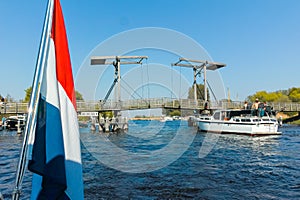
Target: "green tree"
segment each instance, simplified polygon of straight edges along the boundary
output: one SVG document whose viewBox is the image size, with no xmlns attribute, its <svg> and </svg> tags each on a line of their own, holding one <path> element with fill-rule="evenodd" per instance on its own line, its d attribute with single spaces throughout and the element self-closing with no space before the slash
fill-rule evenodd
<svg viewBox="0 0 300 200">
<path fill-rule="evenodd" d="M 197 84 L 197 99 L 205 100 L 204 99 L 204 85 L 202 84 Z M 194 86 L 193 86 L 189 88 L 188 97 L 188 99 L 194 99 Z M 210 99 L 209 90 L 207 90 L 207 96 L 208 100 Z"/>
<path fill-rule="evenodd" d="M 291 102 L 291 101 L 287 95 L 283 95 L 279 97 L 275 102 L 281 102 L 284 103 L 282 102 L 286 103 Z"/>
<path fill-rule="evenodd" d="M 290 89 L 289 92 L 288 96 L 291 101 L 294 102 L 300 102 L 300 88 L 296 88 L 294 87 Z"/>
<path fill-rule="evenodd" d="M 283 94 L 287 96 L 289 95 L 289 90 L 280 90 L 276 92 L 281 92 Z"/>
<path fill-rule="evenodd" d="M 25 97 L 23 101 L 24 103 L 25 101 L 25 103 L 30 101 L 30 99 L 32 91 L 32 87 L 27 88 L 25 91 L 24 89 L 25 93 Z M 80 92 L 76 91 L 75 90 L 76 100 L 84 100 L 82 94 Z"/>
<path fill-rule="evenodd" d="M 78 100 L 82 100 L 83 102 L 83 99 L 84 101 L 83 96 L 80 92 L 76 91 L 75 92 L 77 102 Z"/>
<path fill-rule="evenodd" d="M 15 102 L 14 98 L 9 94 L 8 93 L 4 99 L 5 99 L 5 102 Z"/>
<path fill-rule="evenodd" d="M 29 102 L 30 100 L 31 95 L 32 91 L 32 87 L 30 87 L 24 90 L 25 92 L 25 97 L 23 101 L 25 103 Z"/>
<path fill-rule="evenodd" d="M 258 91 L 253 95 L 248 96 L 248 98 L 247 98 L 250 102 L 254 102 L 257 99 L 262 102 L 264 101 L 269 102 L 289 102 L 291 101 L 287 95 L 281 91 L 271 92 L 262 91 Z"/>
<path fill-rule="evenodd" d="M 181 116 L 181 111 L 179 110 L 174 110 L 170 112 L 169 115 L 169 116 L 173 117 L 174 116 Z"/>
<path fill-rule="evenodd" d="M 173 117 L 174 116 L 181 116 L 181 111 L 176 109 L 177 110 L 169 109 L 164 109 L 163 115 L 164 113 L 165 115 Z"/>
<path fill-rule="evenodd" d="M 104 111 L 100 113 L 100 116 L 104 118 L 108 118 L 106 117 L 111 118 L 113 117 L 113 111 Z"/>
<path fill-rule="evenodd" d="M 266 101 L 266 100 L 268 93 L 265 91 L 259 91 L 257 92 L 253 95 L 249 96 L 248 99 L 250 102 L 253 102 L 257 99 L 259 99 L 259 101 Z"/>
</svg>

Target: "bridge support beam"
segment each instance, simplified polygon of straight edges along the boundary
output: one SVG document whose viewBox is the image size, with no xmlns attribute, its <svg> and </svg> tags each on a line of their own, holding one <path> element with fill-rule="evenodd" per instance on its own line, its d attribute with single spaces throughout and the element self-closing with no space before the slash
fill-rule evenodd
<svg viewBox="0 0 300 200">
<path fill-rule="evenodd" d="M 193 84 L 194 90 L 194 100 L 197 101 L 197 80 L 196 82 L 197 74 L 197 69 L 195 68 L 193 68 L 194 76 L 194 80 Z"/>
<path fill-rule="evenodd" d="M 146 56 L 95 56 L 91 57 L 91 65 L 113 65 L 115 69 L 115 73 L 114 82 L 106 95 L 104 100 L 103 101 L 104 104 L 107 100 L 115 84 L 117 84 L 115 91 L 115 101 L 119 103 L 117 104 L 120 104 L 121 98 L 121 82 L 120 65 L 123 64 L 142 64 L 142 60 L 144 59 L 148 59 L 148 57 Z M 135 60 L 137 61 L 120 61 L 123 60 L 130 60 Z M 120 105 L 117 106 L 120 107 Z"/>
<path fill-rule="evenodd" d="M 226 66 L 226 65 L 222 63 L 212 62 L 204 60 L 195 60 L 183 58 L 179 58 L 179 61 L 170 65 L 174 66 L 186 67 L 193 68 L 194 72 L 194 97 L 197 101 L 196 89 L 195 91 L 196 80 L 196 76 L 201 72 L 199 71 L 203 70 L 204 80 L 204 101 L 207 102 L 208 102 L 207 82 L 206 70 L 215 70 Z M 181 63 L 184 62 L 186 63 Z M 198 73 L 197 71 L 198 69 Z"/>
</svg>

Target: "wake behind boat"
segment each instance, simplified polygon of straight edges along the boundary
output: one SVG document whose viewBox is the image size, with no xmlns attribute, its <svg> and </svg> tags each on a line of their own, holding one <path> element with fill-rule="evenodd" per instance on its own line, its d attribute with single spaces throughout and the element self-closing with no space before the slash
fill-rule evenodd
<svg viewBox="0 0 300 200">
<path fill-rule="evenodd" d="M 198 128 L 200 131 L 220 133 L 224 134 L 228 133 L 248 135 L 252 136 L 273 135 L 278 135 L 282 133 L 278 131 L 278 122 L 274 115 L 266 113 L 265 116 L 260 117 L 256 116 L 253 116 L 253 110 L 217 110 L 211 115 L 200 115 L 198 119 L 197 118 Z"/>
</svg>

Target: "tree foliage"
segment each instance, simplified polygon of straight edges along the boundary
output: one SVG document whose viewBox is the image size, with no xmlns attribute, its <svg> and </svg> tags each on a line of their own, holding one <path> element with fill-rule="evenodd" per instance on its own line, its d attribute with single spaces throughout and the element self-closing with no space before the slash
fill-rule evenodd
<svg viewBox="0 0 300 200">
<path fill-rule="evenodd" d="M 163 113 L 161 114 L 165 114 L 164 115 L 173 117 L 174 116 L 181 116 L 181 111 L 176 109 L 163 109 Z"/>
<path fill-rule="evenodd" d="M 24 90 L 25 92 L 25 97 L 23 101 L 25 103 L 29 102 L 30 100 L 31 95 L 32 91 L 32 87 L 30 87 Z"/>
<path fill-rule="evenodd" d="M 260 100 L 258 101 L 275 102 L 295 102 L 299 103 L 300 101 L 300 88 L 293 87 L 293 88 L 286 90 L 281 90 L 273 92 L 259 91 L 252 95 L 248 96 L 247 100 L 253 102 L 254 102 L 257 97 Z"/>
<path fill-rule="evenodd" d="M 30 101 L 30 99 L 32 91 L 32 87 L 30 87 L 24 90 L 25 92 L 25 97 L 23 101 L 24 102 L 26 103 Z M 75 90 L 76 100 L 84 100 L 82 94 L 80 92 L 76 91 Z"/>
<path fill-rule="evenodd" d="M 83 99 L 84 101 L 83 96 L 80 92 L 76 91 L 75 92 L 77 102 L 78 100 L 82 100 L 83 102 Z"/>
<path fill-rule="evenodd" d="M 105 112 L 101 112 L 100 115 L 101 117 L 106 118 L 112 118 L 113 116 L 113 111 L 103 111 Z"/>
<path fill-rule="evenodd" d="M 296 87 L 289 89 L 289 99 L 293 102 L 300 102 L 300 88 L 294 88 Z"/>
<path fill-rule="evenodd" d="M 204 85 L 202 84 L 197 84 L 197 99 L 204 100 Z M 193 86 L 189 88 L 188 97 L 188 99 L 194 99 L 194 86 Z M 210 99 L 209 90 L 207 90 L 207 96 L 208 100 Z"/>
<path fill-rule="evenodd" d="M 169 112 L 169 116 L 173 117 L 174 116 L 181 116 L 181 111 L 179 110 L 171 110 L 173 111 Z"/>
</svg>

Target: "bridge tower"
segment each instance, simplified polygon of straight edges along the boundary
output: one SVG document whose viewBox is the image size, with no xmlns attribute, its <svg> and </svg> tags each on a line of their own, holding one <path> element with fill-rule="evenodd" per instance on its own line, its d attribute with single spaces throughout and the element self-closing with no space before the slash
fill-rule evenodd
<svg viewBox="0 0 300 200">
<path fill-rule="evenodd" d="M 103 101 L 103 103 L 105 103 L 109 97 L 114 87 L 116 86 L 115 93 L 115 101 L 120 103 L 121 99 L 121 78 L 120 67 L 122 63 L 122 65 L 131 64 L 142 64 L 143 59 L 148 59 L 148 57 L 146 56 L 94 56 L 92 57 L 91 58 L 91 65 L 113 65 L 115 70 L 114 80 Z"/>
<path fill-rule="evenodd" d="M 204 101 L 206 102 L 208 101 L 207 88 L 207 80 L 206 71 L 209 70 L 215 70 L 226 66 L 226 64 L 214 62 L 212 62 L 204 60 L 196 60 L 184 58 L 179 58 L 179 61 L 176 61 L 178 62 L 170 64 L 173 66 L 177 66 L 184 67 L 193 68 L 194 74 L 194 80 L 193 84 L 194 92 L 194 99 L 196 102 L 198 98 L 197 95 L 197 77 L 203 70 L 204 82 Z"/>
</svg>

